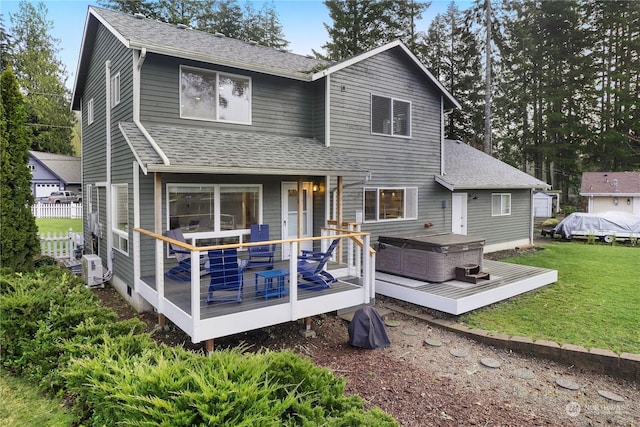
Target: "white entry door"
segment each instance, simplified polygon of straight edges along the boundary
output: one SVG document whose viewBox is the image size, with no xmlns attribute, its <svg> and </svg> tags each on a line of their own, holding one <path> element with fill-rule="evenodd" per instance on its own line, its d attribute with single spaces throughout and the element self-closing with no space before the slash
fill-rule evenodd
<svg viewBox="0 0 640 427">
<path fill-rule="evenodd" d="M 282 182 L 282 239 L 298 238 L 298 186 L 297 182 Z M 313 210 L 312 201 L 312 182 L 306 182 L 303 184 L 302 205 L 302 210 L 303 220 L 301 237 L 313 237 L 313 221 L 312 214 Z M 289 244 L 282 245 L 282 259 L 288 259 L 291 257 Z M 313 241 L 306 241 L 299 245 L 301 249 L 308 250 L 313 250 Z"/>
<path fill-rule="evenodd" d="M 452 193 L 452 232 L 458 234 L 467 235 L 467 193 Z"/>
</svg>

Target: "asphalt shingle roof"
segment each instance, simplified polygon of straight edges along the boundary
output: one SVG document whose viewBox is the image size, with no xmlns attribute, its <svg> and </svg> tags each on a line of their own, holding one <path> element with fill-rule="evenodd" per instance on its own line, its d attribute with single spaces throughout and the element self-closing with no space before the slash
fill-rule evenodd
<svg viewBox="0 0 640 427">
<path fill-rule="evenodd" d="M 67 184 L 77 184 L 82 182 L 81 173 L 81 158 L 77 157 L 36 151 L 30 151 L 30 154 L 39 161 L 53 173 L 57 175 L 62 180 Z"/>
<path fill-rule="evenodd" d="M 532 188 L 548 189 L 549 185 L 485 153 L 459 141 L 453 140 L 445 140 L 444 147 L 445 164 L 444 169 L 446 174 L 436 176 L 436 181 L 451 190 L 468 189 L 499 189 Z"/>
<path fill-rule="evenodd" d="M 154 51 L 180 57 L 227 65 L 249 70 L 264 71 L 269 71 L 274 74 L 305 79 L 318 67 L 327 66 L 329 62 L 260 45 L 222 36 L 218 36 L 208 33 L 157 21 L 152 19 L 130 15 L 108 10 L 90 7 L 90 10 L 100 17 L 128 43 L 128 48 L 145 47 L 149 51 Z"/>
<path fill-rule="evenodd" d="M 316 139 L 263 133 L 224 131 L 214 129 L 168 126 L 142 123 L 168 161 L 167 165 L 135 124 L 130 122 L 120 122 L 120 127 L 135 154 L 145 169 L 152 171 L 166 171 L 185 172 L 290 175 L 329 175 L 362 176 L 367 173 L 347 151 L 331 147 L 327 147 Z"/>
<path fill-rule="evenodd" d="M 640 172 L 584 172 L 582 176 L 580 195 L 605 194 L 631 194 L 640 195 Z"/>
</svg>

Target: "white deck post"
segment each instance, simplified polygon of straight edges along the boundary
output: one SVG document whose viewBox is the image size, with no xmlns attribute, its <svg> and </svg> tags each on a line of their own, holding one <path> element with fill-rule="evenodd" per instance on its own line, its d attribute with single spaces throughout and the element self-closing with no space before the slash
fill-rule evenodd
<svg viewBox="0 0 640 427">
<path fill-rule="evenodd" d="M 191 309 L 193 337 L 199 337 L 200 335 L 200 292 L 200 251 L 192 251 L 190 260 L 191 264 Z"/>
<path fill-rule="evenodd" d="M 289 273 L 289 286 L 290 304 L 290 308 L 291 320 L 298 320 L 297 305 L 298 296 L 297 293 L 298 288 L 297 283 L 297 256 L 296 256 L 298 249 L 298 241 L 288 243 L 290 244 Z"/>
<path fill-rule="evenodd" d="M 371 295 L 371 291 L 373 287 L 373 280 L 371 268 L 371 257 L 369 254 L 370 240 L 370 236 L 368 233 L 361 237 L 363 238 L 363 267 L 362 272 L 363 276 L 362 279 L 364 290 L 365 303 L 369 302 Z"/>
</svg>

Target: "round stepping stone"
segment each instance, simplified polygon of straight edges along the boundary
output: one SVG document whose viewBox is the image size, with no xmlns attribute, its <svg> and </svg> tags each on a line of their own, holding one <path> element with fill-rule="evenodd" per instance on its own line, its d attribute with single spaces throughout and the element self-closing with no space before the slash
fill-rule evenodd
<svg viewBox="0 0 640 427">
<path fill-rule="evenodd" d="M 481 361 L 482 364 L 487 367 L 492 368 L 498 368 L 502 365 L 501 364 L 498 360 L 491 358 L 482 358 Z"/>
<path fill-rule="evenodd" d="M 556 384 L 563 388 L 574 391 L 580 389 L 580 385 L 574 381 L 570 379 L 564 378 L 560 378 L 556 379 Z"/>
<path fill-rule="evenodd" d="M 396 320 L 385 320 L 385 325 L 391 327 L 397 327 L 401 325 L 401 322 Z"/>
<path fill-rule="evenodd" d="M 435 347 L 439 347 L 442 346 L 442 342 L 439 339 L 435 338 L 426 338 L 424 341 L 427 345 Z"/>
<path fill-rule="evenodd" d="M 603 397 L 610 400 L 617 402 L 623 402 L 625 399 L 621 396 L 615 393 L 605 390 L 597 390 L 598 394 Z"/>
<path fill-rule="evenodd" d="M 468 350 L 464 349 L 460 349 L 454 348 L 450 350 L 450 354 L 451 354 L 456 357 L 461 357 L 459 358 L 467 357 L 469 354 Z"/>
<path fill-rule="evenodd" d="M 404 335 L 411 336 L 417 336 L 418 334 L 418 332 L 416 330 L 412 329 L 405 329 L 402 331 Z"/>
<path fill-rule="evenodd" d="M 527 369 L 517 369 L 512 372 L 513 376 L 523 379 L 530 380 L 528 379 L 533 379 L 535 378 L 535 374 L 531 371 Z"/>
</svg>

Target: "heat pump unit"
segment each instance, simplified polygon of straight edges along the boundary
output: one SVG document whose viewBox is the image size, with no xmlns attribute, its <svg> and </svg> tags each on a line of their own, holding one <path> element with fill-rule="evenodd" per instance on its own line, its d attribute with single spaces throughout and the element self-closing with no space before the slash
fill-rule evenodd
<svg viewBox="0 0 640 427">
<path fill-rule="evenodd" d="M 100 257 L 96 255 L 82 255 L 82 265 L 83 277 L 87 286 L 90 287 L 99 286 L 104 287 L 104 275 L 102 261 Z"/>
</svg>

